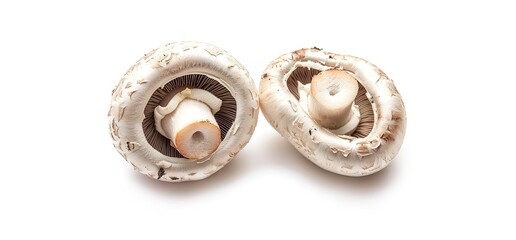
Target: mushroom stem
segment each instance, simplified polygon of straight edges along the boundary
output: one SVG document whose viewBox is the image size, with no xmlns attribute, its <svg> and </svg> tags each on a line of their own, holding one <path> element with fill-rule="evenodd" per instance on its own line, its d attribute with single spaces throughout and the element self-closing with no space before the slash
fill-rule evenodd
<svg viewBox="0 0 516 240">
<path fill-rule="evenodd" d="M 194 160 L 202 159 L 212 154 L 218 147 L 221 141 L 221 132 L 214 115 L 220 108 L 222 101 L 212 94 L 202 89 L 189 89 L 187 88 L 174 96 L 163 106 L 156 107 L 155 112 L 156 129 L 163 135 L 170 139 L 170 144 L 176 148 L 180 154 L 189 159 Z"/>
<path fill-rule="evenodd" d="M 181 102 L 173 113 L 167 115 L 162 121 L 163 129 L 168 136 L 171 136 L 171 145 L 176 147 L 176 148 L 184 157 L 195 160 L 204 158 L 213 153 L 219 147 L 221 135 L 219 127 L 208 105 L 199 101 L 190 99 L 186 99 Z"/>
<path fill-rule="evenodd" d="M 359 121 L 356 117 L 353 103 L 358 93 L 358 82 L 352 75 L 342 70 L 325 70 L 313 77 L 310 86 L 310 93 L 307 100 L 307 107 L 309 115 L 318 123 L 323 127 L 334 130 L 335 129 L 346 128 L 344 132 L 349 132 L 354 130 Z"/>
</svg>

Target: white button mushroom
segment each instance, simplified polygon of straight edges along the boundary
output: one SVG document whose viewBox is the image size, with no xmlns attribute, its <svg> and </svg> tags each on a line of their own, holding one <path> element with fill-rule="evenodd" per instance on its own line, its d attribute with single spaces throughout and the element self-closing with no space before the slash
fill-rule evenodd
<svg viewBox="0 0 516 240">
<path fill-rule="evenodd" d="M 315 164 L 324 169 L 336 173 L 349 176 L 365 176 L 376 172 L 386 167 L 397 154 L 402 145 L 406 126 L 405 108 L 401 97 L 393 83 L 380 69 L 365 60 L 353 56 L 334 54 L 313 48 L 299 50 L 279 57 L 268 66 L 262 76 L 259 95 L 261 109 L 269 123 L 301 153 Z"/>
<path fill-rule="evenodd" d="M 128 70 L 114 90 L 109 114 L 111 135 L 116 149 L 138 171 L 158 180 L 175 182 L 204 179 L 217 171 L 230 161 L 247 143 L 255 129 L 259 108 L 255 85 L 246 69 L 228 53 L 212 45 L 196 42 L 179 42 L 165 45 L 147 54 Z"/>
</svg>

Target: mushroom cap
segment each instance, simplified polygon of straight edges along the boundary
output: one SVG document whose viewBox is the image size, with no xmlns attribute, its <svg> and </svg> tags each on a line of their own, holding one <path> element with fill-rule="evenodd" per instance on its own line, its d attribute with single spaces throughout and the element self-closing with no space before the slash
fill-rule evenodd
<svg viewBox="0 0 516 240">
<path fill-rule="evenodd" d="M 259 105 L 256 88 L 248 72 L 241 64 L 225 51 L 210 44 L 198 42 L 178 42 L 165 45 L 148 53 L 127 71 L 113 91 L 111 106 L 108 115 L 110 123 L 110 130 L 114 146 L 123 157 L 138 171 L 152 178 L 172 182 L 178 182 L 204 179 L 216 172 L 224 166 L 248 143 L 257 123 Z M 150 144 L 144 132 L 143 123 L 147 117 L 144 112 L 149 101 L 156 101 L 154 93 L 163 88 L 168 84 L 175 84 L 176 79 L 190 75 L 203 75 L 215 81 L 228 91 L 236 103 L 236 109 L 233 113 L 234 119 L 229 129 L 224 129 L 225 135 L 216 151 L 204 159 L 193 161 L 180 156 L 172 156 L 159 151 Z"/>
<path fill-rule="evenodd" d="M 316 48 L 303 49 L 283 55 L 271 62 L 264 72 L 261 79 L 259 96 L 261 109 L 267 121 L 303 155 L 321 168 L 338 174 L 350 176 L 363 176 L 372 174 L 386 167 L 398 153 L 404 138 L 406 126 L 405 108 L 401 97 L 392 80 L 388 78 L 384 72 L 374 65 L 358 57 L 329 53 Z M 317 75 L 317 72 L 333 69 L 344 70 L 353 75 L 367 92 L 362 93 L 367 97 L 374 113 L 374 124 L 367 134 L 360 136 L 338 136 L 322 127 L 305 112 L 301 106 L 295 93 L 289 90 L 291 83 L 288 83 L 289 77 L 297 68 L 305 68 Z"/>
</svg>

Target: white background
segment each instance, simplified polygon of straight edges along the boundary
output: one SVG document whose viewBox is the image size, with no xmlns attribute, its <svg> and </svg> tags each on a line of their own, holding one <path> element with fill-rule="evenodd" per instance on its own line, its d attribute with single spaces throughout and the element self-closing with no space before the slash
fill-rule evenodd
<svg viewBox="0 0 516 240">
<path fill-rule="evenodd" d="M 494 1 L 479 3 L 454 1 L 421 3 L 411 2 L 318 1 L 290 3 L 275 2 L 175 1 L 129 3 L 53 1 L 5 1 L 0 4 L 0 126 L 1 130 L 0 205 L 0 239 L 95 239 L 100 238 L 127 239 L 369 239 L 410 237 L 422 239 L 478 237 L 482 239 L 515 239 L 516 198 L 515 194 L 516 172 L 514 112 L 514 95 L 516 40 L 514 7 Z M 260 75 L 268 63 L 280 55 L 300 48 L 317 46 L 332 52 L 360 56 L 379 66 L 394 80 L 407 106 L 408 124 L 405 142 L 398 156 L 389 167 L 374 175 L 362 178 L 348 178 L 323 171 L 301 156 L 260 116 L 258 127 L 250 142 L 230 164 L 211 177 L 202 181 L 178 184 L 155 181 L 132 170 L 113 148 L 108 132 L 107 114 L 111 91 L 125 71 L 145 53 L 166 43 L 182 40 L 205 41 L 225 49 L 247 67 L 258 87 Z"/>
</svg>

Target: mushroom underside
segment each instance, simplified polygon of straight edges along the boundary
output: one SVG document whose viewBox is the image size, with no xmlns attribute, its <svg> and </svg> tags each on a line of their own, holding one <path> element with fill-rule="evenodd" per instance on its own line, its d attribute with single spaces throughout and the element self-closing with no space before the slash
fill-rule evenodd
<svg viewBox="0 0 516 240">
<path fill-rule="evenodd" d="M 170 145 L 170 140 L 161 134 L 156 130 L 154 116 L 154 109 L 171 93 L 186 87 L 203 89 L 210 92 L 218 98 L 222 100 L 222 105 L 219 111 L 214 116 L 220 128 L 221 134 L 221 141 L 223 141 L 227 133 L 233 124 L 236 116 L 237 106 L 235 98 L 232 95 L 229 90 L 216 80 L 202 74 L 189 74 L 170 80 L 163 88 L 159 88 L 153 93 L 145 107 L 144 113 L 145 117 L 142 123 L 144 134 L 149 144 L 155 149 L 166 156 L 178 158 L 185 158 L 174 147 Z"/>
<path fill-rule="evenodd" d="M 358 105 L 360 113 L 360 121 L 356 129 L 350 136 L 359 138 L 363 138 L 367 136 L 372 130 L 374 126 L 374 113 L 373 108 L 371 103 L 366 95 L 367 91 L 362 84 L 358 81 L 359 87 L 358 93 L 354 101 L 356 105 Z M 291 94 L 299 101 L 298 82 L 299 82 L 305 85 L 311 83 L 313 77 L 321 72 L 316 69 L 304 67 L 297 67 L 288 77 L 287 82 L 287 86 Z"/>
</svg>

